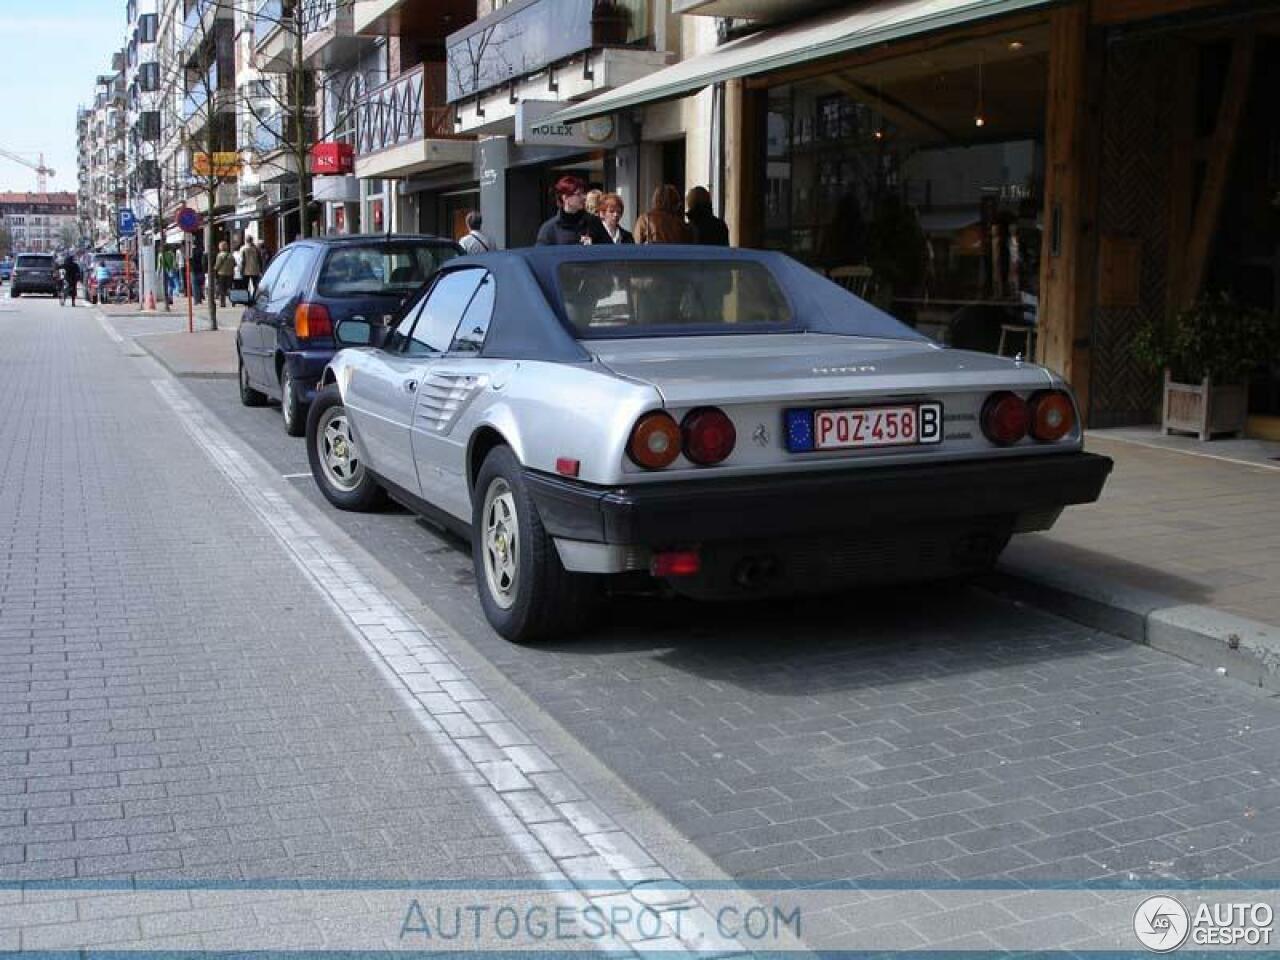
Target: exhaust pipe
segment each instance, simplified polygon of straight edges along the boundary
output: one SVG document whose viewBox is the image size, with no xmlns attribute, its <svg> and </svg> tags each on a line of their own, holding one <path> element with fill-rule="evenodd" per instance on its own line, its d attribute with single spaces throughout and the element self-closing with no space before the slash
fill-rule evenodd
<svg viewBox="0 0 1280 960">
<path fill-rule="evenodd" d="M 744 590 L 754 592 L 764 589 L 773 580 L 778 576 L 778 565 L 776 557 L 768 555 L 764 556 L 744 558 L 734 567 L 733 580 L 735 584 Z"/>
</svg>

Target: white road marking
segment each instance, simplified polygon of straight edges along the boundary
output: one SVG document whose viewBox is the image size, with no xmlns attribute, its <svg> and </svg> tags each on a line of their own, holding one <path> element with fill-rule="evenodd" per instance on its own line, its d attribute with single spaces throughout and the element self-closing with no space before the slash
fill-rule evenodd
<svg viewBox="0 0 1280 960">
<path fill-rule="evenodd" d="M 458 663 L 410 615 L 343 557 L 242 454 L 237 444 L 173 378 L 152 381 L 157 391 L 174 411 L 187 432 L 281 544 L 305 578 L 311 582 L 454 769 L 479 775 L 470 790 L 478 803 L 506 823 L 522 822 L 526 829 L 507 829 L 507 835 L 544 879 L 553 881 L 567 905 L 629 902 L 633 910 L 644 908 L 640 880 L 676 883 L 639 843 L 603 813 L 584 822 L 580 816 L 581 800 L 574 792 L 562 793 L 569 780 L 557 764 L 468 678 Z M 664 940 L 695 951 L 740 952 L 740 944 L 721 935 L 705 905 L 690 910 L 686 905 L 664 917 Z M 538 813 L 540 804 L 549 805 L 562 819 L 547 824 Z M 611 945 L 644 949 L 649 940 Z"/>
<path fill-rule="evenodd" d="M 282 479 L 311 479 L 313 475 L 309 472 L 302 473 L 286 474 L 282 475 Z"/>
<path fill-rule="evenodd" d="M 95 311 L 95 316 L 99 325 L 113 342 L 117 344 L 124 344 L 124 339 L 101 311 Z"/>
<path fill-rule="evenodd" d="M 1280 470 L 1280 464 L 1276 464 L 1246 460 L 1197 450 L 1192 450 L 1126 437 L 1112 435 L 1096 436 L 1099 441 L 1127 444 L 1162 451 L 1209 459 L 1249 467 L 1259 468 L 1267 470 Z"/>
</svg>

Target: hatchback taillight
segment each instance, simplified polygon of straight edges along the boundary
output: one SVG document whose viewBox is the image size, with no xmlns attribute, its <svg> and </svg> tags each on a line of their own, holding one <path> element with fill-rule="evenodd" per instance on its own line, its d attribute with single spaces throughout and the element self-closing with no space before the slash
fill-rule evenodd
<svg viewBox="0 0 1280 960">
<path fill-rule="evenodd" d="M 1075 415 L 1074 406 L 1068 394 L 1062 391 L 1042 391 L 1032 396 L 1029 404 L 1031 421 L 1030 432 L 1037 441 L 1048 443 L 1057 442 L 1072 432 L 1075 424 Z"/>
<path fill-rule="evenodd" d="M 312 339 L 333 336 L 333 325 L 331 315 L 326 305 L 304 302 L 297 307 L 295 313 L 295 331 L 299 339 Z"/>
<path fill-rule="evenodd" d="M 981 427 L 984 434 L 991 442 L 1000 446 L 1010 446 L 1025 438 L 1029 430 L 1031 418 L 1028 404 L 1020 397 L 1012 392 L 1000 391 L 989 396 L 983 408 L 981 416 Z"/>
<path fill-rule="evenodd" d="M 714 407 L 704 407 L 692 410 L 685 417 L 682 424 L 683 448 L 685 455 L 691 462 L 703 466 L 715 465 L 725 460 L 732 452 L 736 443 L 736 430 L 732 421 L 723 411 Z"/>
</svg>

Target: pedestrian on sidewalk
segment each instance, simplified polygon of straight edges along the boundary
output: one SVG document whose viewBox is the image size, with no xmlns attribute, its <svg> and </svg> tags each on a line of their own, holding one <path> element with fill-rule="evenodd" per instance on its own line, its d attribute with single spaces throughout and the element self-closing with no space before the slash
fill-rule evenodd
<svg viewBox="0 0 1280 960">
<path fill-rule="evenodd" d="M 591 242 L 590 235 L 594 224 L 598 224 L 598 220 L 585 211 L 586 183 L 575 175 L 565 175 L 556 182 L 553 189 L 559 210 L 557 214 L 542 224 L 537 236 L 536 245 L 576 245 Z"/>
<path fill-rule="evenodd" d="M 729 246 L 729 232 L 726 222 L 714 214 L 710 192 L 705 187 L 696 186 L 689 190 L 686 199 L 686 214 L 693 244 L 725 247 Z"/>
<path fill-rule="evenodd" d="M 202 242 L 193 242 L 190 264 L 192 291 L 193 299 L 196 304 L 200 304 L 204 301 L 205 281 L 207 270 L 207 259 Z"/>
<path fill-rule="evenodd" d="M 217 296 L 221 307 L 227 307 L 227 298 L 235 276 L 236 266 L 235 259 L 229 248 L 227 241 L 220 241 L 219 250 L 214 262 L 213 269 Z"/>
<path fill-rule="evenodd" d="M 655 189 L 651 199 L 651 208 L 636 221 L 634 233 L 637 244 L 687 244 L 692 242 L 692 234 L 682 215 L 679 189 L 671 184 L 663 184 Z"/>
<path fill-rule="evenodd" d="M 479 211 L 472 210 L 466 216 L 466 224 L 469 232 L 459 240 L 459 244 L 467 254 L 474 255 L 493 251 L 496 247 L 492 240 L 482 231 L 483 219 Z"/>
<path fill-rule="evenodd" d="M 593 244 L 635 244 L 635 239 L 631 232 L 622 227 L 620 222 L 625 210 L 623 199 L 617 193 L 608 193 L 601 197 L 598 204 L 597 213 L 602 227 L 598 234 L 593 234 Z"/>
<path fill-rule="evenodd" d="M 166 244 L 159 255 L 159 265 L 163 282 L 162 286 L 164 291 L 166 309 L 171 308 L 175 294 L 176 268 L 176 258 L 172 247 Z"/>
<path fill-rule="evenodd" d="M 244 244 L 240 251 L 241 257 L 241 272 L 251 295 L 256 295 L 258 284 L 262 274 L 262 258 L 252 236 L 246 236 Z"/>
</svg>

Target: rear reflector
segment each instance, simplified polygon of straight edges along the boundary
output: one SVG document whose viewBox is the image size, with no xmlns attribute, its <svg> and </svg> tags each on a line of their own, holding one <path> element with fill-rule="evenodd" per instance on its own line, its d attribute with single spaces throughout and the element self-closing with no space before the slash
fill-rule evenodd
<svg viewBox="0 0 1280 960">
<path fill-rule="evenodd" d="M 558 458 L 556 461 L 556 473 L 568 477 L 578 477 L 580 470 L 580 461 L 568 458 Z"/>
<path fill-rule="evenodd" d="M 700 557 L 696 551 L 668 551 L 654 554 L 651 564 L 651 574 L 656 577 L 694 576 L 700 572 Z"/>
</svg>

